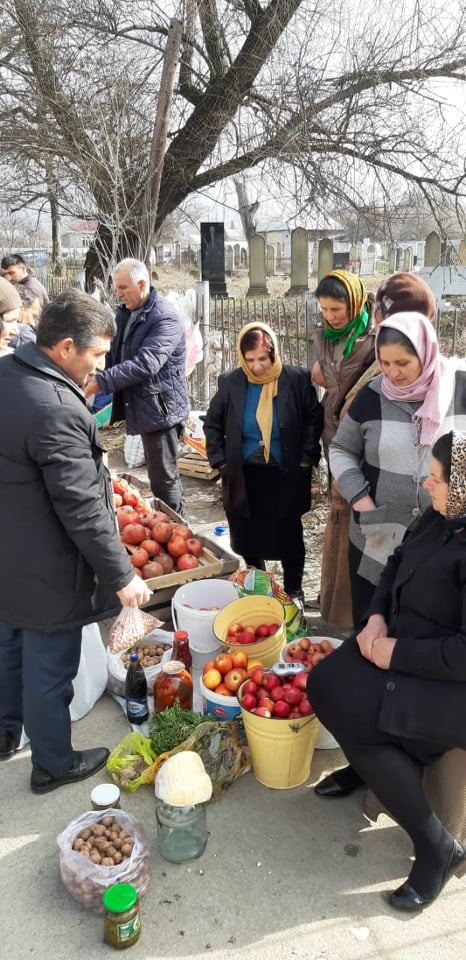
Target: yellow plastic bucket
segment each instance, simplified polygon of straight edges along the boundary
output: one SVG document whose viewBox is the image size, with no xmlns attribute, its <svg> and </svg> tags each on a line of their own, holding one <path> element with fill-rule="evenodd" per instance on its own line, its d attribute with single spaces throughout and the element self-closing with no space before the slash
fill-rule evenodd
<svg viewBox="0 0 466 960">
<path fill-rule="evenodd" d="M 249 658 L 258 658 L 264 666 L 272 666 L 279 658 L 280 650 L 286 641 L 285 618 L 285 612 L 282 603 L 274 597 L 257 595 L 239 599 L 225 606 L 216 616 L 213 626 L 214 633 L 220 643 L 229 649 L 236 650 L 243 650 Z M 262 624 L 279 623 L 279 628 L 273 635 L 249 644 L 231 644 L 227 637 L 228 628 L 235 622 L 256 627 Z"/>
<path fill-rule="evenodd" d="M 260 717 L 240 707 L 247 740 L 250 751 L 253 776 L 262 784 L 272 789 L 289 789 L 301 785 L 308 779 L 313 755 L 319 730 L 319 723 L 316 715 L 306 716 L 292 720 Z M 241 687 L 238 692 L 241 703 Z"/>
</svg>

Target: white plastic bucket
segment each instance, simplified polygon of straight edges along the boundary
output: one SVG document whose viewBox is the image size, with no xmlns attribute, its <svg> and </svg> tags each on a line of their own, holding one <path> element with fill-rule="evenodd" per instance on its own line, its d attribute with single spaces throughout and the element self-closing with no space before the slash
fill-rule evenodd
<svg viewBox="0 0 466 960">
<path fill-rule="evenodd" d="M 340 746 L 334 736 L 327 728 L 320 723 L 318 737 L 317 735 L 316 749 L 339 749 Z M 326 637 L 312 637 L 312 642 L 318 642 L 324 639 L 326 639 L 330 641 L 334 649 L 337 649 L 344 641 L 336 638 Z"/>
<path fill-rule="evenodd" d="M 188 633 L 190 647 L 194 653 L 209 653 L 217 649 L 219 642 L 213 631 L 213 623 L 219 611 L 228 604 L 237 599 L 236 587 L 229 580 L 215 579 L 207 579 L 200 581 L 194 581 L 180 586 L 176 591 L 172 599 L 172 618 L 175 629 L 184 630 Z"/>
</svg>

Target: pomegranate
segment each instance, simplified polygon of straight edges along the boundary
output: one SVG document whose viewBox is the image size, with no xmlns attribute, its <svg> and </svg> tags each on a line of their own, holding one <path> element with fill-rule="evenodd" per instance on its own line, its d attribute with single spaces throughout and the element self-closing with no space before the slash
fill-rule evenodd
<svg viewBox="0 0 466 960">
<path fill-rule="evenodd" d="M 152 560 L 142 566 L 142 576 L 145 580 L 160 576 L 164 573 L 163 569 L 160 563 L 156 560 Z"/>
<path fill-rule="evenodd" d="M 125 526 L 122 532 L 122 539 L 125 543 L 134 544 L 132 545 L 139 544 L 146 538 L 146 532 L 144 526 L 141 524 L 136 522 L 134 523 L 130 523 Z"/>
<path fill-rule="evenodd" d="M 152 525 L 152 536 L 157 542 L 162 543 L 168 543 L 168 542 L 172 536 L 172 526 L 169 521 L 165 520 L 166 521 L 158 521 Z"/>
<path fill-rule="evenodd" d="M 197 568 L 200 565 L 196 557 L 189 553 L 183 553 L 178 559 L 176 563 L 177 569 L 181 571 Z"/>
</svg>

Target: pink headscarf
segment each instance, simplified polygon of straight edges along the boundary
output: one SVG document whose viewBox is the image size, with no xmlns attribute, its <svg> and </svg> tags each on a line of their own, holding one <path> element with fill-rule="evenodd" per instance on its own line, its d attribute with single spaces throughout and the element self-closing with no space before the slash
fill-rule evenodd
<svg viewBox="0 0 466 960">
<path fill-rule="evenodd" d="M 421 445 L 431 446 L 440 425 L 446 414 L 452 394 L 454 382 L 454 374 L 458 363 L 449 363 L 440 353 L 436 334 L 433 325 L 423 314 L 415 312 L 400 312 L 391 316 L 378 325 L 376 332 L 375 350 L 377 362 L 381 368 L 378 345 L 379 333 L 382 328 L 390 328 L 398 330 L 408 338 L 416 352 L 422 367 L 421 375 L 411 384 L 405 387 L 397 387 L 383 374 L 380 391 L 390 400 L 410 402 L 421 401 L 422 404 L 413 415 L 413 420 L 419 424 L 421 429 L 420 438 Z"/>
</svg>

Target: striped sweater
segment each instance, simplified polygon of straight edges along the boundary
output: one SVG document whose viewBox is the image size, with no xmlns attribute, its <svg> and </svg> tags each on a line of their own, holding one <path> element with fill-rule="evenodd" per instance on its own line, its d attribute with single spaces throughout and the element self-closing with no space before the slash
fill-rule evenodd
<svg viewBox="0 0 466 960">
<path fill-rule="evenodd" d="M 417 430 L 412 417 L 421 404 L 389 400 L 381 392 L 381 374 L 360 390 L 342 421 L 330 447 L 330 469 L 345 499 L 352 504 L 365 494 L 369 494 L 376 505 L 376 510 L 365 512 L 352 511 L 349 536 L 360 557 L 357 573 L 376 586 L 388 558 L 401 542 L 407 528 L 431 503 L 430 498 L 421 486 L 429 471 L 431 448 L 419 446 Z M 438 431 L 438 437 L 454 428 L 466 432 L 466 370 L 457 370 L 454 389 L 445 418 Z"/>
</svg>

